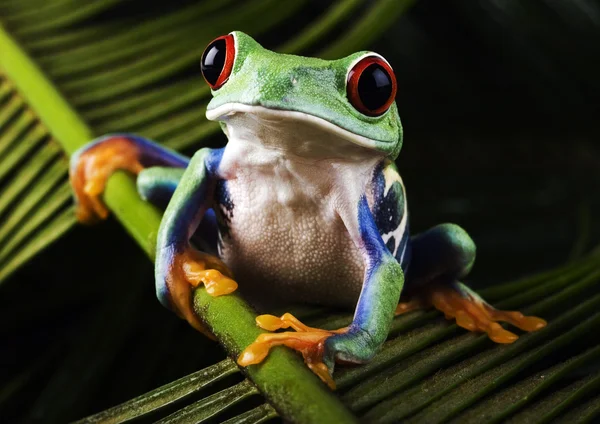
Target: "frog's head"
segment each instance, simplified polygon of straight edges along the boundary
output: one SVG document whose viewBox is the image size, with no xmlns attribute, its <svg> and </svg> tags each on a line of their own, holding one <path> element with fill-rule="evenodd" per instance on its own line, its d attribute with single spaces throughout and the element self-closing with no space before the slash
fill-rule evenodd
<svg viewBox="0 0 600 424">
<path fill-rule="evenodd" d="M 297 128 L 299 132 L 309 127 L 312 134 L 323 134 L 325 140 L 343 140 L 392 158 L 398 156 L 402 143 L 402 127 L 395 102 L 396 82 L 392 69 L 385 59 L 373 52 L 360 52 L 341 59 L 331 61 L 276 53 L 265 49 L 249 36 L 241 32 L 233 32 L 213 41 L 205 50 L 201 63 L 203 76 L 211 87 L 213 98 L 207 107 L 207 117 L 211 120 L 228 121 L 233 115 L 250 113 L 254 115 L 269 114 L 266 119 L 270 122 L 277 120 L 293 121 L 296 125 L 287 128 Z"/>
</svg>

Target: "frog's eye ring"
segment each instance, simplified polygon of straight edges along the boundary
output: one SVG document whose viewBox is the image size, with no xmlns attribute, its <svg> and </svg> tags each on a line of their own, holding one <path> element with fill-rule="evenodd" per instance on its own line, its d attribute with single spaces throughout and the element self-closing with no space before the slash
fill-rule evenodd
<svg viewBox="0 0 600 424">
<path fill-rule="evenodd" d="M 368 116 L 377 116 L 381 115 L 387 111 L 395 99 L 397 88 L 397 82 L 393 71 L 389 64 L 379 56 L 366 56 L 355 64 L 348 74 L 346 87 L 347 91 L 347 95 L 350 102 L 358 111 Z"/>
<path fill-rule="evenodd" d="M 219 89 L 227 80 L 231 73 L 235 56 L 235 43 L 233 35 L 229 34 L 224 36 L 218 37 L 209 44 L 202 55 L 201 64 L 201 70 L 204 78 L 213 91 Z"/>
</svg>

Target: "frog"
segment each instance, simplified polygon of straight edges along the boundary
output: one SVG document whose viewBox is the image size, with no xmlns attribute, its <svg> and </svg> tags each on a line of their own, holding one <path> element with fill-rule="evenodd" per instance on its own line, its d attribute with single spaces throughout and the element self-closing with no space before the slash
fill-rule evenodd
<svg viewBox="0 0 600 424">
<path fill-rule="evenodd" d="M 403 143 L 403 129 L 396 104 L 397 80 L 389 61 L 375 52 L 361 51 L 335 61 L 278 53 L 264 48 L 249 35 L 235 30 L 212 41 L 201 56 L 201 72 L 213 95 L 206 109 L 206 119 L 218 122 L 228 141 L 224 148 L 201 148 L 190 158 L 143 137 L 125 132 L 105 135 L 80 148 L 70 159 L 70 179 L 74 190 L 78 221 L 93 224 L 110 215 L 102 197 L 108 178 L 118 170 L 134 174 L 140 197 L 164 210 L 156 242 L 155 275 L 157 299 L 210 338 L 211 334 L 193 308 L 192 295 L 201 284 L 211 296 L 224 296 L 238 290 L 255 306 L 263 299 L 355 309 L 349 326 L 332 331 L 307 326 L 289 312 L 279 316 L 264 314 L 257 316 L 256 324 L 265 331 L 236 358 L 240 367 L 260 365 L 275 346 L 286 346 L 301 353 L 307 366 L 331 388 L 336 388 L 332 375 L 336 363 L 362 364 L 371 360 L 386 340 L 394 317 L 416 309 L 435 307 L 468 331 L 484 332 L 496 343 L 512 343 L 519 337 L 500 324 L 505 322 L 529 333 L 545 327 L 544 319 L 494 308 L 462 282 L 475 263 L 476 245 L 466 231 L 456 224 L 445 223 L 411 236 L 405 186 L 395 163 Z"/>
</svg>

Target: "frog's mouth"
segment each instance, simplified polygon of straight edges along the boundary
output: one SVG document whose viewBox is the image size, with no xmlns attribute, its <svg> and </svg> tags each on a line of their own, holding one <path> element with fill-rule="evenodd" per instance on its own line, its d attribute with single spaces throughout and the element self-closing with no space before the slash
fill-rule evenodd
<svg viewBox="0 0 600 424">
<path fill-rule="evenodd" d="M 338 147 L 348 148 L 348 143 L 339 143 L 344 141 L 349 142 L 364 149 L 368 149 L 372 153 L 378 150 L 378 142 L 363 136 L 351 132 L 317 116 L 305 112 L 273 109 L 262 106 L 237 103 L 227 103 L 205 112 L 208 120 L 225 122 L 228 137 L 239 137 L 241 133 L 242 138 L 254 137 L 264 141 L 268 139 L 276 139 L 289 145 L 296 145 L 312 141 L 312 148 L 316 147 L 314 141 L 321 147 L 327 146 L 331 149 Z M 271 144 L 277 142 L 272 140 Z"/>
</svg>

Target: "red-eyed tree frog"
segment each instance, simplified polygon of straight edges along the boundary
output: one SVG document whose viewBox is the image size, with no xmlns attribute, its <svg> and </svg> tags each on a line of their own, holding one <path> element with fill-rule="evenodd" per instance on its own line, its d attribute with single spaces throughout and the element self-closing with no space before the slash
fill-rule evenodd
<svg viewBox="0 0 600 424">
<path fill-rule="evenodd" d="M 434 306 L 467 330 L 485 332 L 497 343 L 510 343 L 518 338 L 497 322 L 507 322 L 528 332 L 542 328 L 546 321 L 517 312 L 496 310 L 460 281 L 468 274 L 475 260 L 475 245 L 467 233 L 455 224 L 442 224 L 411 238 L 404 185 L 394 162 L 402 147 L 402 128 L 395 100 L 397 85 L 392 67 L 381 55 L 365 51 L 332 61 L 276 53 L 265 49 L 243 32 L 233 32 L 210 42 L 201 59 L 201 70 L 214 95 L 207 108 L 206 118 L 219 122 L 229 142 L 223 149 L 201 149 L 190 159 L 143 138 L 129 134 L 112 134 L 91 142 L 72 156 L 70 176 L 76 197 L 79 221 L 94 222 L 109 215 L 101 197 L 108 177 L 118 168 L 135 174 L 140 195 L 157 206 L 167 206 L 160 227 L 156 249 L 155 274 L 158 299 L 202 332 L 207 331 L 191 305 L 192 289 L 202 283 L 212 296 L 227 295 L 238 288 L 249 300 L 260 302 L 261 298 L 281 299 L 355 309 L 354 319 L 348 327 L 333 331 L 307 327 L 289 313 L 279 317 L 264 315 L 257 317 L 257 325 L 267 330 L 239 356 L 238 363 L 244 367 L 262 362 L 274 345 L 284 345 L 301 352 L 308 366 L 326 383 L 334 387 L 331 375 L 336 361 L 356 363 L 369 362 L 386 339 L 393 316 L 420 307 Z M 408 302 L 398 303 L 403 287 L 413 296 Z M 199 238 L 198 250 L 189 243 L 195 233 Z M 295 331 L 273 332 L 287 327 Z"/>
</svg>

